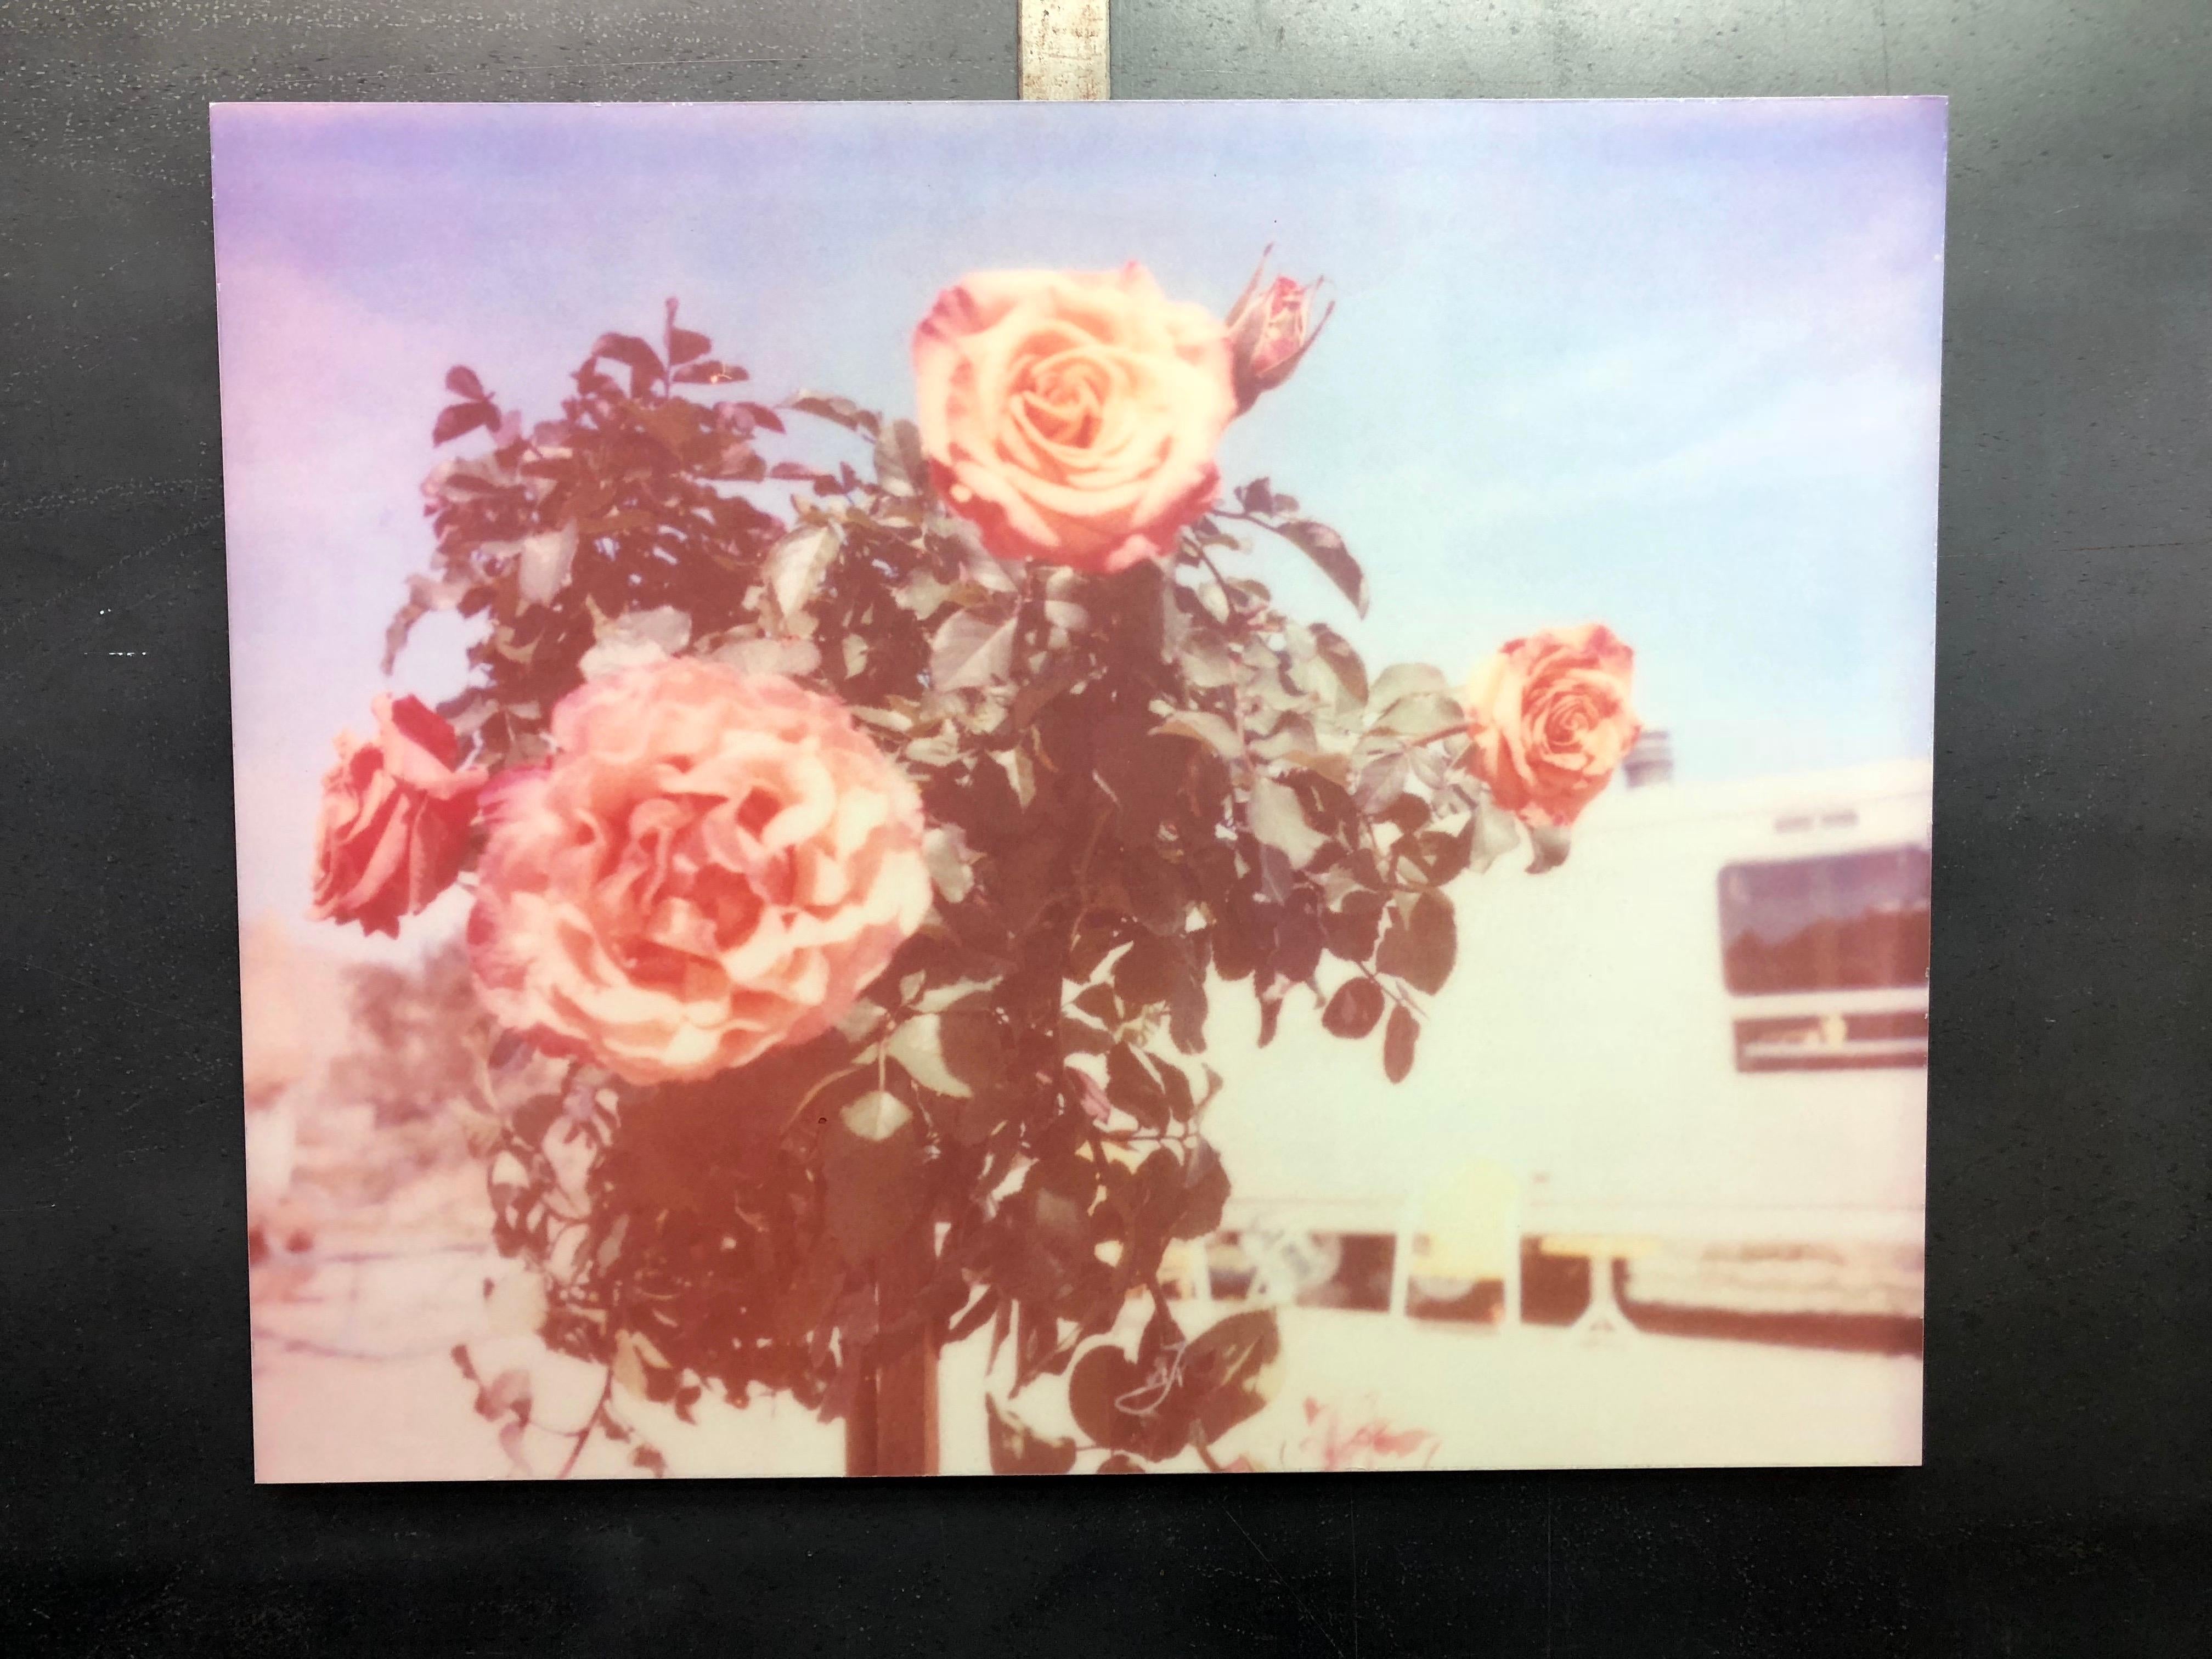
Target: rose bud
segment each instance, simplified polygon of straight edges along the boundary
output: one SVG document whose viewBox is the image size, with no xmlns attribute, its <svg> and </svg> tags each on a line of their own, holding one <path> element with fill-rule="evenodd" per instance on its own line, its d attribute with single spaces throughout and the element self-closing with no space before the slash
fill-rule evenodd
<svg viewBox="0 0 2212 1659">
<path fill-rule="evenodd" d="M 1565 828 L 1604 788 L 1640 733 L 1640 722 L 1631 704 L 1634 652 L 1601 623 L 1540 632 L 1509 642 L 1474 673 L 1464 698 L 1469 720 L 1468 765 L 1488 786 L 1498 805 L 1531 825 Z"/>
<path fill-rule="evenodd" d="M 486 772 L 479 769 L 454 771 L 459 744 L 451 725 L 415 697 L 380 695 L 373 704 L 378 733 L 366 743 L 347 732 L 337 740 L 338 760 L 324 779 L 318 836 L 313 919 L 359 923 L 367 933 L 397 936 L 399 918 L 423 910 L 459 874 Z"/>
<path fill-rule="evenodd" d="M 1224 325 L 1230 339 L 1232 379 L 1239 414 L 1249 410 L 1260 396 L 1287 381 L 1334 310 L 1333 304 L 1317 321 L 1312 320 L 1312 302 L 1321 283 L 1303 286 L 1286 276 L 1265 282 L 1266 255 L 1228 314 Z"/>
</svg>

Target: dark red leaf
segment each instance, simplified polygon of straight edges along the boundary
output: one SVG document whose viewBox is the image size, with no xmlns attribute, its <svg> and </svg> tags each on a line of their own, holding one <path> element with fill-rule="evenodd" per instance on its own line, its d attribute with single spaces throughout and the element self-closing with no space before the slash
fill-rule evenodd
<svg viewBox="0 0 2212 1659">
<path fill-rule="evenodd" d="M 631 372 L 631 397 L 642 397 L 647 389 L 665 373 L 660 357 L 646 341 L 636 337 L 611 332 L 601 335 L 592 347 L 592 356 L 609 358 L 624 364 Z"/>
<path fill-rule="evenodd" d="M 1455 916 L 1450 902 L 1434 893 L 1424 893 L 1415 901 L 1409 914 L 1395 915 L 1382 941 L 1376 962 L 1379 970 L 1401 978 L 1419 990 L 1432 994 L 1442 989 L 1454 966 L 1456 951 Z"/>
<path fill-rule="evenodd" d="M 1366 1036 L 1382 1017 L 1385 1004 L 1384 994 L 1374 981 L 1362 977 L 1346 981 L 1331 998 L 1323 1012 L 1323 1026 L 1334 1035 L 1352 1039 Z"/>
<path fill-rule="evenodd" d="M 1341 536 L 1329 526 L 1308 520 L 1291 520 L 1272 526 L 1277 532 L 1299 548 L 1351 600 L 1358 614 L 1365 616 L 1369 605 L 1369 591 L 1363 568 L 1350 553 Z"/>
<path fill-rule="evenodd" d="M 672 327 L 669 331 L 668 345 L 671 362 L 682 364 L 703 356 L 711 348 L 711 340 L 706 335 L 685 329 Z"/>
<path fill-rule="evenodd" d="M 676 368 L 672 378 L 677 384 L 715 385 L 731 384 L 748 379 L 747 372 L 739 367 L 711 359 L 704 359 L 686 363 Z"/>
<path fill-rule="evenodd" d="M 1068 1438 L 1048 1438 L 1037 1435 L 1027 1424 L 987 1394 L 985 1399 L 988 1419 L 989 1455 L 993 1474 L 1057 1474 L 1068 1473 L 1077 1455 L 1075 1441 Z"/>
<path fill-rule="evenodd" d="M 473 371 L 464 366 L 456 366 L 449 370 L 445 379 L 446 388 L 458 398 L 467 401 L 478 402 L 489 401 L 489 396 Z"/>
<path fill-rule="evenodd" d="M 452 404 L 441 411 L 433 428 L 433 445 L 441 445 L 475 429 L 495 428 L 500 422 L 497 408 L 489 402 L 475 401 Z"/>
<path fill-rule="evenodd" d="M 1401 1005 L 1393 1009 L 1386 1030 L 1384 1056 L 1386 1073 L 1392 1084 L 1402 1082 L 1413 1066 L 1419 1030 L 1419 1023 L 1406 1007 Z"/>
</svg>

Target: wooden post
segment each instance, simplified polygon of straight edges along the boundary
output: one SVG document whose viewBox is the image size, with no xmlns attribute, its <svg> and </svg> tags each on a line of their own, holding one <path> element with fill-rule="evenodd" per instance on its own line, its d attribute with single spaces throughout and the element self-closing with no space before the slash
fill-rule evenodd
<svg viewBox="0 0 2212 1659">
<path fill-rule="evenodd" d="M 863 1378 L 846 1419 L 846 1462 L 848 1475 L 916 1475 L 939 1473 L 938 1349 L 934 1342 L 922 1337 L 880 1361 L 872 1376 Z M 1028 100 L 1103 100 L 1109 97 L 1110 68 L 1107 0 L 1018 0 L 1020 98 Z M 905 1304 L 927 1281 L 933 1261 L 933 1224 L 925 1223 L 910 1241 L 887 1251 L 878 1268 L 878 1293 L 885 1315 Z"/>
<path fill-rule="evenodd" d="M 846 1471 L 848 1475 L 921 1475 L 939 1474 L 938 1346 L 933 1339 L 921 1334 L 878 1363 L 873 1376 L 863 1378 L 846 1419 Z M 879 1312 L 887 1318 L 907 1304 L 927 1281 L 933 1262 L 933 1223 L 925 1220 L 907 1240 L 887 1249 L 878 1268 Z"/>
</svg>

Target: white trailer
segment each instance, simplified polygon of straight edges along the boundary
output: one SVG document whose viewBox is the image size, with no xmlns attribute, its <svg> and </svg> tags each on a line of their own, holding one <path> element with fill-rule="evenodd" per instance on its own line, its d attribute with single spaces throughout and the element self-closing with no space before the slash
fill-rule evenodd
<svg viewBox="0 0 2212 1659">
<path fill-rule="evenodd" d="M 1723 783 L 1613 787 L 1583 816 L 1567 865 L 1537 878 L 1504 864 L 1457 884 L 1460 962 L 1424 1033 L 1413 1075 L 1394 1091 L 1376 1074 L 1376 1062 L 1285 1016 L 1279 1043 L 1224 1065 L 1231 1084 L 1209 1125 L 1237 1183 L 1237 1220 L 1397 1233 L 1424 1183 L 1478 1163 L 1504 1167 L 1519 1182 L 1518 1229 L 1530 1238 L 1585 1234 L 1653 1241 L 1662 1247 L 1633 1268 L 1633 1295 L 1707 1305 L 1917 1314 L 1923 1210 L 1931 765 L 1917 760 Z"/>
</svg>

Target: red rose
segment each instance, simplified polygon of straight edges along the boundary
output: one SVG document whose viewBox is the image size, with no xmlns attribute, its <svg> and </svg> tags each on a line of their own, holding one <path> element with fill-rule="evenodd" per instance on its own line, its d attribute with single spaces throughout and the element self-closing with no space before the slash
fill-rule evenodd
<svg viewBox="0 0 2212 1659">
<path fill-rule="evenodd" d="M 366 932 L 397 935 L 399 918 L 424 909 L 458 876 L 485 774 L 480 768 L 455 772 L 459 744 L 450 725 L 415 697 L 380 694 L 373 704 L 378 733 L 366 743 L 346 732 L 337 740 L 338 760 L 324 779 L 318 838 L 313 919 L 359 923 Z"/>
<path fill-rule="evenodd" d="M 1224 325 L 1230 339 L 1232 380 L 1239 414 L 1249 410 L 1261 395 L 1286 382 L 1328 319 L 1325 312 L 1318 323 L 1312 319 L 1312 302 L 1319 285 L 1302 285 L 1286 276 L 1263 285 L 1265 257 L 1228 315 Z"/>
<path fill-rule="evenodd" d="M 1531 825 L 1567 826 L 1601 790 L 1639 735 L 1640 723 L 1630 703 L 1634 653 L 1605 626 L 1591 623 L 1579 628 L 1543 631 L 1510 641 L 1477 671 L 1467 689 L 1471 766 L 1489 787 L 1496 803 Z"/>
</svg>

